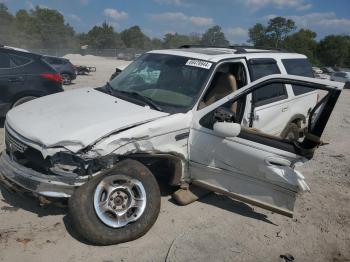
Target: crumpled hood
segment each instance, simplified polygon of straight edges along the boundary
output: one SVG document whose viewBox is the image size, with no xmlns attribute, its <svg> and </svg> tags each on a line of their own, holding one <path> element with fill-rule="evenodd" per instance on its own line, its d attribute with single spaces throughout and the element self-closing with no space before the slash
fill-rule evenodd
<svg viewBox="0 0 350 262">
<path fill-rule="evenodd" d="M 119 99 L 91 88 L 84 88 L 60 93 L 40 98 L 21 105 L 8 112 L 6 120 L 7 125 L 14 131 L 25 138 L 37 143 L 46 148 L 58 146 L 62 146 L 74 152 L 76 152 L 85 147 L 93 143 L 101 138 L 117 131 L 157 119 L 168 114 L 154 110 Z"/>
</svg>

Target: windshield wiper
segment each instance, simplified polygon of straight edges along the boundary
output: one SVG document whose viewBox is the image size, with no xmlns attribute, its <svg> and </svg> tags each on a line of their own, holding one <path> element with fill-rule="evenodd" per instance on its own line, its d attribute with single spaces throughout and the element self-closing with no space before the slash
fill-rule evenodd
<svg viewBox="0 0 350 262">
<path fill-rule="evenodd" d="M 109 82 L 106 82 L 105 88 L 106 87 L 107 88 L 107 92 L 111 95 L 113 95 L 113 89 Z"/>
<path fill-rule="evenodd" d="M 120 93 L 125 96 L 131 96 L 135 98 L 136 97 L 140 100 L 148 105 L 154 109 L 158 110 L 159 111 L 163 111 L 161 107 L 160 107 L 151 99 L 138 93 L 139 92 L 132 92 L 117 90 L 113 89 L 109 82 L 106 82 L 105 88 L 106 87 L 109 94 L 115 96 L 116 94 L 114 93 Z"/>
<path fill-rule="evenodd" d="M 127 95 L 131 95 L 131 96 L 139 98 L 140 100 L 144 102 L 151 107 L 159 111 L 163 111 L 162 108 L 157 105 L 152 99 L 145 96 L 137 92 L 133 92 L 123 91 L 118 90 L 118 92 L 122 92 L 120 93 Z"/>
</svg>

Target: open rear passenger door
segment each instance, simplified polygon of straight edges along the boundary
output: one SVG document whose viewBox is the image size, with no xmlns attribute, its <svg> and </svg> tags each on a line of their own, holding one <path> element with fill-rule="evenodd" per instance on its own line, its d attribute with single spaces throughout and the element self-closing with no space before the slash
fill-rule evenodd
<svg viewBox="0 0 350 262">
<path fill-rule="evenodd" d="M 225 194 L 242 201 L 288 216 L 293 216 L 294 203 L 298 193 L 309 189 L 302 174 L 294 169 L 296 162 L 306 162 L 312 158 L 315 150 L 320 144 L 320 139 L 342 89 L 342 85 L 337 83 L 309 78 L 286 75 L 272 75 L 258 80 L 209 106 L 194 112 L 194 120 L 190 132 L 189 148 L 190 172 L 193 183 L 213 191 Z M 308 124 L 303 136 L 297 141 L 290 141 L 244 125 L 245 121 L 243 112 L 229 112 L 233 102 L 244 104 L 248 95 L 257 90 L 268 86 L 272 87 L 276 84 L 294 84 L 319 90 L 322 98 L 308 116 Z"/>
</svg>

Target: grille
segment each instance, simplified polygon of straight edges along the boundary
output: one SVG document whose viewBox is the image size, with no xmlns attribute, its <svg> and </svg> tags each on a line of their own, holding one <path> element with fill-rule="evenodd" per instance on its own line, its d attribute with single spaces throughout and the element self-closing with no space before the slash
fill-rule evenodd
<svg viewBox="0 0 350 262">
<path fill-rule="evenodd" d="M 42 155 L 41 152 L 27 145 L 9 133 L 5 127 L 5 137 L 6 151 L 11 157 L 14 161 L 22 165 L 35 170 L 39 172 L 46 172 L 49 166 L 50 162 L 45 160 Z"/>
<path fill-rule="evenodd" d="M 24 153 L 28 148 L 28 146 L 22 142 L 20 141 L 9 133 L 7 129 L 5 129 L 5 142 L 7 150 L 8 150 L 12 152 L 17 152 Z"/>
</svg>

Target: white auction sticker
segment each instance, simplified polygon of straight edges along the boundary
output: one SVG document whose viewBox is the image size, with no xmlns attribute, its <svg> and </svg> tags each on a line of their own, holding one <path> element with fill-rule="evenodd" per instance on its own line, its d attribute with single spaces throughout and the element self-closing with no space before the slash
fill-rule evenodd
<svg viewBox="0 0 350 262">
<path fill-rule="evenodd" d="M 206 61 L 198 60 L 188 60 L 186 64 L 188 66 L 198 67 L 206 69 L 210 69 L 212 65 L 212 63 Z"/>
</svg>

